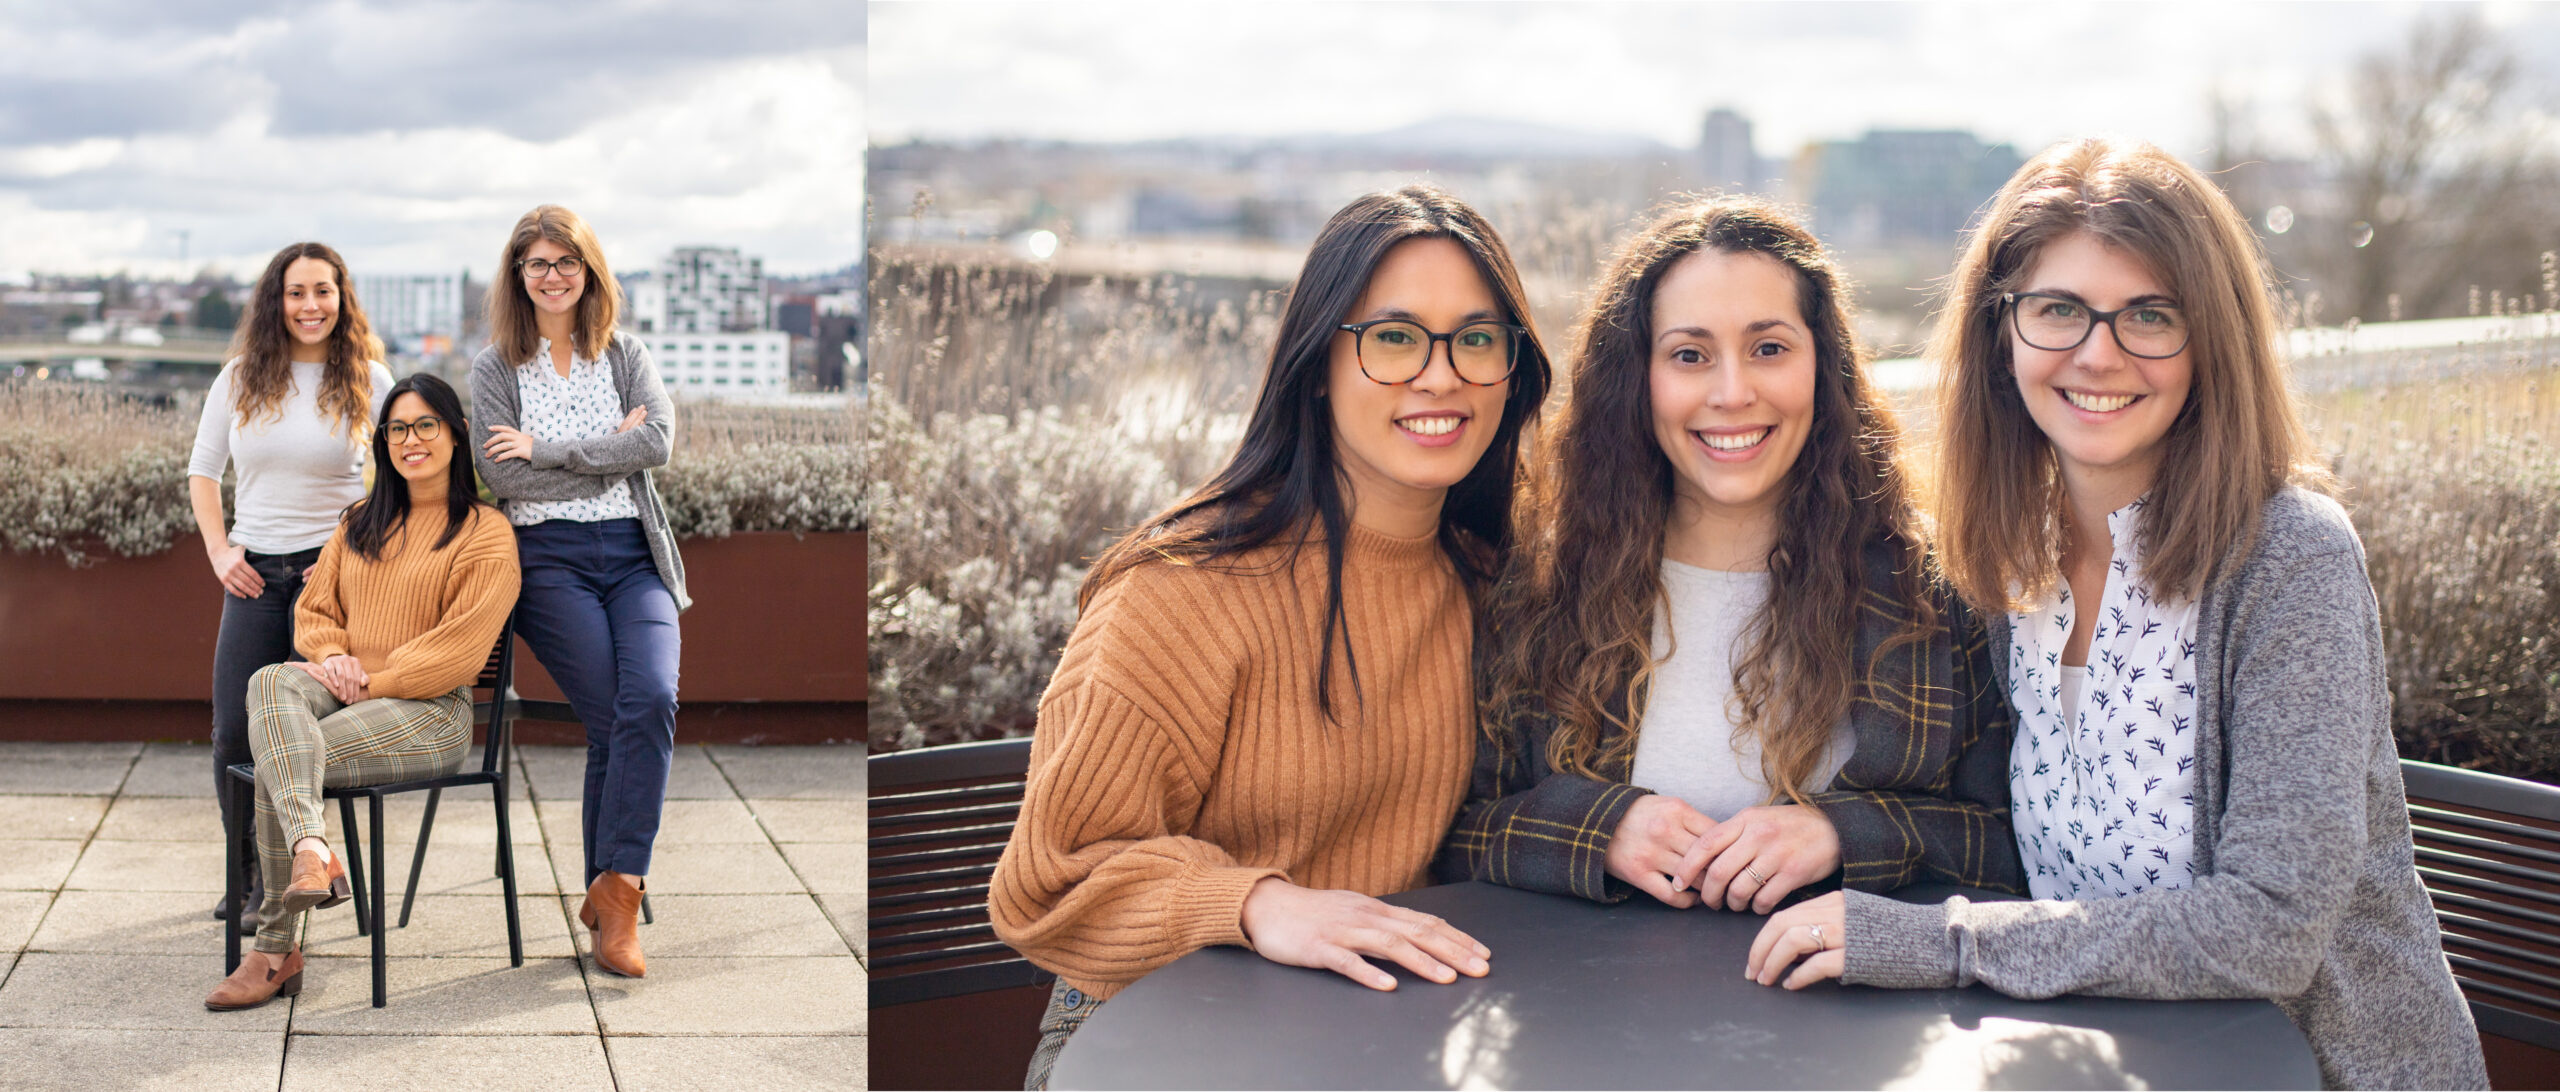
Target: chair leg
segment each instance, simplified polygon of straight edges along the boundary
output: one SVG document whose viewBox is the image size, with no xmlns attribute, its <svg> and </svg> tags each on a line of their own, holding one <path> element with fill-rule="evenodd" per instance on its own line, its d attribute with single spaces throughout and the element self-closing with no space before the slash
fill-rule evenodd
<svg viewBox="0 0 2560 1092">
<path fill-rule="evenodd" d="M 647 894 L 643 892 L 641 903 L 641 912 L 643 923 L 654 924 L 654 917 Z"/>
<path fill-rule="evenodd" d="M 246 877 L 240 835 L 241 807 L 226 808 L 225 837 L 226 892 L 225 959 L 226 975 L 237 969 L 241 959 L 241 936 L 240 921 L 246 890 Z M 242 801 L 237 790 L 237 780 L 226 773 L 223 782 L 223 791 L 233 797 L 235 804 L 253 804 L 253 801 Z"/>
<path fill-rule="evenodd" d="M 399 924 L 402 929 L 408 925 L 441 793 L 441 788 L 431 788 L 428 792 L 403 901 Z"/>
<path fill-rule="evenodd" d="M 513 866 L 512 843 L 509 815 L 508 780 L 504 770 L 492 787 L 496 814 L 498 836 L 498 873 L 502 881 L 502 894 L 508 927 L 511 965 L 521 967 L 523 960 L 516 882 Z"/>
<path fill-rule="evenodd" d="M 348 876 L 351 884 L 358 935 L 370 935 L 378 918 L 372 917 L 364 866 L 365 860 L 352 797 L 340 797 L 341 826 L 344 837 Z"/>
<path fill-rule="evenodd" d="M 380 926 L 385 919 L 384 832 L 383 797 L 376 793 L 369 795 L 372 846 L 371 863 L 371 914 L 376 926 L 371 935 L 373 1007 L 382 1008 L 387 1005 L 386 972 L 386 930 Z"/>
</svg>

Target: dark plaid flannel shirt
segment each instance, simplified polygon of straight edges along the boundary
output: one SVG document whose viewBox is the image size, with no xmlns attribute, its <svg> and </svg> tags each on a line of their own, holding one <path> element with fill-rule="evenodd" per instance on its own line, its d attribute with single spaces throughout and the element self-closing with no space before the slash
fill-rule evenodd
<svg viewBox="0 0 2560 1092">
<path fill-rule="evenodd" d="M 1842 886 L 1875 893 L 1930 880 L 2024 895 L 2023 873 L 2009 818 L 2008 762 L 2014 715 L 1992 672 L 1984 622 L 1951 595 L 1934 591 L 1940 624 L 1926 641 L 1877 650 L 1912 614 L 1894 586 L 1894 552 L 1881 547 L 1869 549 L 1854 656 L 1868 667 L 1853 696 L 1848 716 L 1854 731 L 1854 751 L 1828 790 L 1808 795 L 1839 832 L 1841 872 L 1799 890 L 1797 898 Z M 1624 783 L 1625 768 L 1606 781 L 1549 769 L 1546 751 L 1554 720 L 1542 711 L 1530 711 L 1496 727 L 1494 740 L 1479 742 L 1468 796 L 1432 867 L 1435 883 L 1477 880 L 1610 902 L 1623 900 L 1636 890 L 1604 870 L 1607 846 L 1629 806 L 1649 790 Z"/>
</svg>

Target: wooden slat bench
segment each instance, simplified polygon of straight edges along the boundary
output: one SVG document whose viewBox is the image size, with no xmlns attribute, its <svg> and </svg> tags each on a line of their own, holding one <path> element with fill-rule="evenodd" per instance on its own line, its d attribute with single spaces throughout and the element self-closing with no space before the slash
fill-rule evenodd
<svg viewBox="0 0 2560 1092">
<path fill-rule="evenodd" d="M 2438 915 L 2445 953 L 2481 1033 L 2494 1088 L 2560 1088 L 2560 787 L 2404 759 L 2402 766 L 2411 814 L 2419 874 Z"/>
<path fill-rule="evenodd" d="M 875 1088 L 1020 1088 L 1053 978 L 996 940 L 986 914 L 988 883 L 1020 808 L 1031 740 L 1024 738 L 875 755 L 868 759 L 868 918 L 871 1086 Z"/>
</svg>

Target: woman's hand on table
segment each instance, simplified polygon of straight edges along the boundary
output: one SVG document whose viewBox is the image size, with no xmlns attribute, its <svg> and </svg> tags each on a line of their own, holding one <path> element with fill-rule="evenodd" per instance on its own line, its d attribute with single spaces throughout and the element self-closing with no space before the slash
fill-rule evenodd
<svg viewBox="0 0 2560 1092">
<path fill-rule="evenodd" d="M 1836 890 L 1779 911 L 1767 920 L 1751 946 L 1745 976 L 1762 985 L 1779 984 L 1779 976 L 1793 964 L 1794 972 L 1785 976 L 1783 986 L 1793 991 L 1823 980 L 1841 977 L 1845 964 L 1845 896 Z"/>
<path fill-rule="evenodd" d="M 1638 798 L 1626 811 L 1611 838 L 1603 863 L 1607 873 L 1674 907 L 1687 908 L 1698 905 L 1701 899 L 1694 889 L 1698 868 L 1682 869 L 1682 858 L 1719 826 L 1716 822 L 1675 796 L 1651 792 Z"/>
<path fill-rule="evenodd" d="M 1335 971 L 1365 986 L 1384 991 L 1396 989 L 1394 977 L 1362 957 L 1390 959 L 1421 976 L 1443 984 L 1455 981 L 1458 972 L 1480 977 L 1489 971 L 1489 949 L 1438 917 L 1395 906 L 1352 891 L 1307 889 L 1277 877 L 1265 877 L 1252 888 L 1242 908 L 1241 924 L 1251 947 L 1266 959 L 1283 964 Z"/>
<path fill-rule="evenodd" d="M 1699 897 L 1706 905 L 1768 914 L 1794 890 L 1834 873 L 1840 866 L 1840 844 L 1836 829 L 1818 808 L 1792 804 L 1748 808 L 1717 825 L 1683 855 L 1674 878 L 1692 880 Z"/>
</svg>

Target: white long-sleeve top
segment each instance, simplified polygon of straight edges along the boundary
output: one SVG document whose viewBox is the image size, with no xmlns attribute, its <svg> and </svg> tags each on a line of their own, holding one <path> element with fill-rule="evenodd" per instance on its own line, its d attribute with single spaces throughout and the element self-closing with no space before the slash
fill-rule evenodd
<svg viewBox="0 0 2560 1092">
<path fill-rule="evenodd" d="M 188 468 L 189 475 L 220 481 L 227 464 L 236 474 L 231 541 L 251 552 L 279 555 L 317 547 L 328 541 L 346 507 L 364 496 L 362 472 L 368 449 L 339 422 L 324 420 L 316 402 L 324 364 L 292 362 L 292 386 L 274 416 L 246 422 L 237 411 L 233 382 L 241 361 L 227 363 L 208 392 Z M 367 362 L 370 390 L 366 422 L 376 421 L 394 378 L 380 362 Z"/>
</svg>

